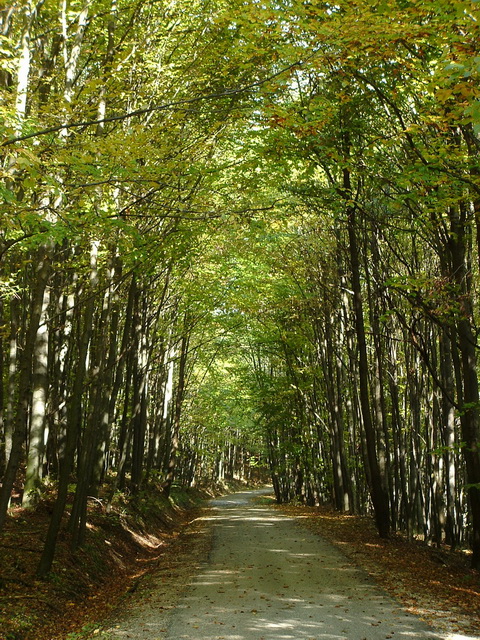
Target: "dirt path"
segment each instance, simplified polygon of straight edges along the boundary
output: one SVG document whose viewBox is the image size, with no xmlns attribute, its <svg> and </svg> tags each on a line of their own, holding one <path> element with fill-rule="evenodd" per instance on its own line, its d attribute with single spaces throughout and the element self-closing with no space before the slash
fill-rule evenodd
<svg viewBox="0 0 480 640">
<path fill-rule="evenodd" d="M 209 519 L 214 532 L 209 555 L 205 544 L 194 551 L 191 564 L 200 563 L 195 576 L 189 580 L 188 571 L 177 570 L 174 562 L 168 571 L 152 577 L 118 619 L 100 638 L 142 640 L 373 640 L 398 639 L 439 640 L 447 637 L 433 631 L 415 617 L 400 610 L 399 606 L 375 585 L 367 575 L 355 567 L 332 545 L 299 526 L 292 519 L 254 501 L 261 491 L 239 493 L 213 501 L 214 509 Z"/>
</svg>

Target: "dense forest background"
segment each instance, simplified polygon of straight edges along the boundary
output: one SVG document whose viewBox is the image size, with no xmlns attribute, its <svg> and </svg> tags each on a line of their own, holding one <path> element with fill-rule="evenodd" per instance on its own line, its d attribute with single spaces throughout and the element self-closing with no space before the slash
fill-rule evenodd
<svg viewBox="0 0 480 640">
<path fill-rule="evenodd" d="M 231 478 L 250 480 L 271 478 L 279 502 L 332 503 L 340 510 L 373 514 L 381 537 L 399 529 L 433 542 L 472 548 L 472 565 L 480 568 L 480 414 L 478 372 L 478 319 L 480 308 L 480 6 L 475 0 L 351 0 L 332 3 L 313 0 L 19 0 L 0 9 L 1 255 L 0 306 L 0 529 L 12 502 L 31 510 L 52 487 L 56 497 L 37 575 L 50 571 L 59 532 L 66 525 L 74 550 L 85 540 L 88 501 L 100 495 L 108 502 L 120 491 L 139 496 L 148 483 L 156 483 L 167 496 L 174 482 L 189 486 Z"/>
</svg>

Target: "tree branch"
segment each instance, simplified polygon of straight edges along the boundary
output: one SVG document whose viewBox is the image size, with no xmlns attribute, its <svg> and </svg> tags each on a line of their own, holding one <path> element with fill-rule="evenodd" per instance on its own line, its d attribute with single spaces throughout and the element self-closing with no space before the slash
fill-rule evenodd
<svg viewBox="0 0 480 640">
<path fill-rule="evenodd" d="M 99 119 L 78 122 L 66 123 L 41 130 L 26 135 L 13 137 L 1 142 L 0 147 L 5 147 L 19 142 L 64 130 L 94 126 L 111 122 L 121 121 L 146 114 L 175 108 L 183 105 L 187 105 L 202 101 L 227 98 L 244 93 L 252 89 L 263 85 L 295 68 L 300 67 L 315 56 L 318 51 L 316 49 L 312 54 L 303 60 L 299 60 L 262 80 L 257 81 L 236 89 L 232 89 L 187 99 L 180 100 L 154 106 L 139 109 L 126 113 Z"/>
</svg>

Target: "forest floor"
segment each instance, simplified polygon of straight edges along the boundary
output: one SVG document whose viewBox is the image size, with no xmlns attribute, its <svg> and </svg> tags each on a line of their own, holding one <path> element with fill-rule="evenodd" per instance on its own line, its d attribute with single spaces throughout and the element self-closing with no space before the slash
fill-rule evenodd
<svg viewBox="0 0 480 640">
<path fill-rule="evenodd" d="M 90 502 L 86 544 L 73 554 L 69 548 L 69 536 L 65 531 L 60 534 L 52 571 L 46 579 L 38 580 L 35 575 L 53 503 L 53 496 L 47 494 L 35 510 L 26 511 L 20 507 L 13 507 L 5 529 L 0 538 L 0 640 L 78 640 L 96 629 L 96 621 L 103 619 L 118 605 L 124 595 L 135 591 L 141 578 L 169 561 L 170 556 L 186 556 L 183 550 L 195 528 L 198 516 L 205 511 L 205 500 L 210 494 L 206 492 L 173 490 L 169 501 L 158 491 L 143 493 L 137 500 L 121 497 L 108 509 L 106 501 L 95 499 Z"/>
<path fill-rule="evenodd" d="M 0 640 L 79 640 L 96 635 L 101 622 L 146 580 L 149 574 L 163 572 L 166 601 L 177 592 L 195 569 L 195 562 L 208 551 L 209 533 L 202 515 L 209 510 L 201 505 L 207 494 L 183 494 L 179 492 L 174 500 L 145 499 L 122 509 L 119 505 L 109 514 L 101 502 L 91 502 L 87 545 L 73 555 L 69 553 L 67 535 L 61 540 L 52 573 L 47 580 L 39 581 L 34 575 L 48 518 L 48 502 L 27 516 L 20 508 L 14 509 L 5 534 L 0 540 Z M 480 638 L 480 573 L 469 569 L 467 554 L 428 546 L 420 542 L 410 542 L 398 534 L 387 540 L 379 540 L 370 518 L 343 515 L 325 508 L 310 508 L 298 506 L 276 507 L 335 544 L 347 556 L 373 576 L 384 589 L 402 602 L 407 609 L 433 624 L 436 628 L 459 638 Z"/>
<path fill-rule="evenodd" d="M 314 508 L 288 505 L 277 508 L 295 518 L 302 524 L 330 541 L 358 566 L 368 572 L 388 593 L 401 602 L 406 610 L 419 616 L 439 630 L 459 640 L 465 637 L 480 638 L 480 572 L 470 569 L 468 553 L 460 551 L 452 552 L 446 547 L 430 546 L 421 541 L 409 541 L 402 535 L 396 534 L 385 540 L 378 537 L 372 518 L 341 514 L 326 507 Z"/>
</svg>

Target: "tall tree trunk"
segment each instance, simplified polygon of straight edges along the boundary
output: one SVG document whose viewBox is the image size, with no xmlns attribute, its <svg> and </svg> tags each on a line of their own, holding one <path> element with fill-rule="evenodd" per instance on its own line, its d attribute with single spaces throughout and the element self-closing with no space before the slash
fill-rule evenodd
<svg viewBox="0 0 480 640">
<path fill-rule="evenodd" d="M 347 219 L 354 305 L 354 318 L 358 349 L 359 383 L 359 391 L 362 420 L 365 433 L 367 458 L 370 475 L 370 490 L 377 528 L 381 537 L 388 537 L 390 532 L 390 516 L 388 494 L 384 488 L 384 483 L 378 462 L 376 446 L 377 438 L 372 419 L 369 388 L 369 365 L 367 353 L 360 272 L 360 264 L 358 244 L 358 227 L 356 217 L 357 209 L 355 204 L 348 204 L 347 209 Z M 352 191 L 349 171 L 346 167 L 343 171 L 343 191 L 347 200 L 352 199 Z"/>
<path fill-rule="evenodd" d="M 161 456 L 161 447 L 163 432 L 163 420 L 164 396 L 166 385 L 166 379 L 168 372 L 166 366 L 166 361 L 167 355 L 164 340 L 157 348 L 159 351 L 157 358 L 157 362 L 159 363 L 160 371 L 156 378 L 154 391 L 155 401 L 152 411 L 152 424 L 149 433 L 148 452 L 146 464 L 146 474 L 148 478 L 153 470 L 159 467 L 158 462 Z"/>
<path fill-rule="evenodd" d="M 168 497 L 170 494 L 175 475 L 177 454 L 179 445 L 180 425 L 181 414 L 186 380 L 186 366 L 188 353 L 189 337 L 184 335 L 181 340 L 180 355 L 177 385 L 175 399 L 175 408 L 173 418 L 170 454 L 166 478 L 163 487 L 164 495 Z"/>
<path fill-rule="evenodd" d="M 466 465 L 469 501 L 472 523 L 472 567 L 480 569 L 480 429 L 479 410 L 480 412 L 477 366 L 477 346 L 474 330 L 474 313 L 471 299 L 470 272 L 467 262 L 468 252 L 466 232 L 467 220 L 466 208 L 462 205 L 457 211 L 452 208 L 450 212 L 451 232 L 449 244 L 452 260 L 452 277 L 458 288 L 459 298 L 459 310 L 456 321 L 456 329 L 462 376 L 462 410 L 460 416 L 463 445 L 463 453 Z"/>
<path fill-rule="evenodd" d="M 394 467 L 394 484 L 393 491 L 394 499 L 391 503 L 391 509 L 395 511 L 395 516 L 392 520 L 398 528 L 405 528 L 407 520 L 406 511 L 407 482 L 405 468 L 405 458 L 402 452 L 402 441 L 404 430 L 404 417 L 401 410 L 400 404 L 398 378 L 397 351 L 395 340 L 389 340 L 389 363 L 388 361 L 389 372 L 388 376 L 392 415 L 391 424 Z"/>
<path fill-rule="evenodd" d="M 173 413 L 174 378 L 175 368 L 175 362 L 177 355 L 175 344 L 170 344 L 167 353 L 165 367 L 166 365 L 166 376 L 164 382 L 162 410 L 162 418 L 161 425 L 163 450 L 159 447 L 157 467 L 161 470 L 166 472 L 168 466 L 172 435 Z M 172 334 L 168 340 L 173 340 Z"/>
<path fill-rule="evenodd" d="M 17 115 L 16 131 L 17 135 L 21 135 L 22 127 L 26 112 L 27 97 L 30 73 L 31 49 L 30 43 L 31 37 L 31 30 L 35 15 L 35 8 L 32 0 L 28 0 L 24 5 L 23 10 L 23 26 L 20 44 L 20 53 L 17 71 L 16 115 Z"/>
<path fill-rule="evenodd" d="M 27 461 L 26 474 L 22 506 L 27 508 L 35 505 L 39 497 L 39 491 L 43 474 L 43 467 L 45 447 L 46 421 L 46 410 L 48 387 L 48 351 L 49 347 L 48 308 L 51 294 L 46 287 L 44 294 L 43 308 L 40 325 L 37 332 L 34 357 L 33 372 L 33 390 L 30 423 L 29 443 Z"/>
<path fill-rule="evenodd" d="M 50 256 L 50 248 L 43 246 L 38 250 L 34 284 L 31 294 L 31 301 L 29 318 L 24 347 L 20 365 L 18 388 L 18 403 L 15 416 L 12 440 L 12 447 L 0 492 L 0 531 L 4 526 L 11 495 L 17 473 L 22 457 L 22 452 L 26 434 L 27 417 L 31 399 L 30 390 L 33 358 L 35 351 L 35 342 L 42 312 L 44 295 L 51 269 Z"/>
<path fill-rule="evenodd" d="M 364 265 L 366 277 L 369 315 L 374 349 L 374 385 L 373 399 L 375 422 L 375 430 L 377 434 L 377 453 L 384 492 L 389 496 L 389 504 L 393 504 L 393 496 L 391 484 L 391 467 L 389 434 L 388 430 L 385 385 L 384 379 L 386 370 L 384 345 L 382 339 L 382 330 L 380 322 L 380 316 L 384 311 L 382 307 L 383 302 L 380 298 L 380 291 L 374 296 L 372 289 L 372 276 L 374 282 L 379 283 L 385 280 L 380 272 L 381 257 L 378 244 L 378 228 L 371 231 L 371 264 L 365 258 Z M 394 529 L 396 524 L 390 507 L 390 517 L 391 525 Z"/>
<path fill-rule="evenodd" d="M 91 275 L 90 286 L 87 290 L 87 296 L 83 316 L 79 315 L 80 334 L 77 359 L 75 365 L 75 376 L 67 414 L 67 425 L 64 452 L 60 464 L 57 496 L 50 521 L 41 558 L 37 570 L 37 577 L 43 577 L 50 571 L 55 552 L 56 543 L 67 501 L 70 476 L 73 469 L 77 443 L 82 421 L 82 402 L 87 366 L 87 358 L 91 337 L 95 303 L 93 293 L 96 281 L 96 255 L 92 249 L 91 262 Z"/>
<path fill-rule="evenodd" d="M 95 409 L 99 407 L 94 405 L 102 395 L 102 378 L 101 373 L 104 364 L 105 350 L 105 345 L 99 343 L 104 338 L 103 331 L 98 329 L 102 327 L 102 314 L 101 312 L 97 327 L 92 327 L 89 351 L 89 371 L 92 381 L 95 381 L 95 391 L 90 394 L 92 398 L 93 410 L 89 412 L 83 433 L 79 455 L 76 491 L 69 521 L 69 530 L 71 534 L 71 548 L 75 549 L 83 544 L 86 530 L 87 510 L 88 495 L 92 479 L 96 446 L 101 434 Z M 99 241 L 94 241 L 91 246 L 90 257 L 90 295 L 92 299 L 99 283 L 98 266 Z M 94 310 L 92 314 L 93 325 L 95 325 Z"/>
<path fill-rule="evenodd" d="M 72 103 L 74 89 L 74 85 L 77 75 L 78 64 L 83 40 L 88 23 L 88 13 L 91 0 L 84 0 L 82 9 L 80 10 L 77 21 L 77 27 L 70 52 L 68 49 L 68 43 L 66 35 L 67 34 L 69 18 L 66 11 L 67 4 L 63 2 L 61 15 L 62 25 L 64 35 L 63 44 L 63 50 L 65 77 L 64 99 L 68 103 Z"/>
<path fill-rule="evenodd" d="M 146 312 L 143 299 L 144 292 L 140 289 L 137 296 L 134 315 L 135 347 L 133 377 L 132 383 L 133 391 L 133 404 L 132 427 L 133 440 L 132 447 L 132 458 L 131 481 L 132 490 L 135 494 L 140 490 L 143 479 L 146 429 L 147 423 L 148 364 L 147 325 Z"/>
<path fill-rule="evenodd" d="M 17 381 L 18 375 L 18 346 L 20 327 L 20 317 L 18 300 L 14 297 L 10 302 L 10 323 L 9 346 L 8 372 L 7 393 L 7 398 L 4 421 L 5 445 L 5 466 L 8 462 L 12 448 L 13 426 L 18 389 Z"/>
<path fill-rule="evenodd" d="M 325 322 L 325 344 L 323 349 L 321 344 L 317 349 L 322 355 L 322 368 L 326 375 L 324 380 L 326 397 L 329 408 L 330 419 L 331 447 L 335 501 L 336 508 L 341 511 L 348 511 L 353 509 L 351 496 L 350 479 L 348 475 L 344 441 L 344 421 L 339 377 L 341 373 L 341 366 L 336 355 L 337 350 L 333 344 L 331 321 L 327 318 Z M 338 327 L 336 336 L 338 340 L 339 332 Z"/>
<path fill-rule="evenodd" d="M 112 249 L 111 261 L 108 270 L 108 279 L 110 284 L 105 294 L 99 332 L 103 339 L 100 344 L 101 356 L 99 375 L 99 380 L 96 386 L 95 400 L 92 415 L 93 423 L 98 425 L 98 436 L 96 449 L 94 453 L 92 485 L 91 489 L 93 495 L 97 495 L 99 485 L 108 469 L 109 461 L 109 450 L 115 405 L 112 395 L 116 399 L 116 393 L 113 388 L 114 375 L 118 353 L 118 340 L 119 314 L 118 301 L 114 292 L 118 266 L 115 256 L 115 249 Z M 108 336 L 108 344 L 105 344 L 105 336 Z"/>
<path fill-rule="evenodd" d="M 5 441 L 6 443 L 5 424 L 5 397 L 4 388 L 5 390 L 4 381 L 4 340 L 2 332 L 0 332 L 0 477 L 2 477 L 7 463 Z M 0 325 L 3 326 L 5 321 L 4 316 L 4 306 L 3 301 L 0 297 Z"/>
<path fill-rule="evenodd" d="M 452 347 L 450 337 L 446 329 L 442 329 L 440 333 L 440 377 L 443 387 L 441 408 L 442 442 L 444 449 L 446 508 L 445 535 L 445 541 L 454 549 L 458 543 L 458 533 L 456 525 L 455 506 L 456 485 L 455 452 L 455 407 L 453 403 L 454 393 L 454 384 L 453 367 L 451 351 Z"/>
</svg>

